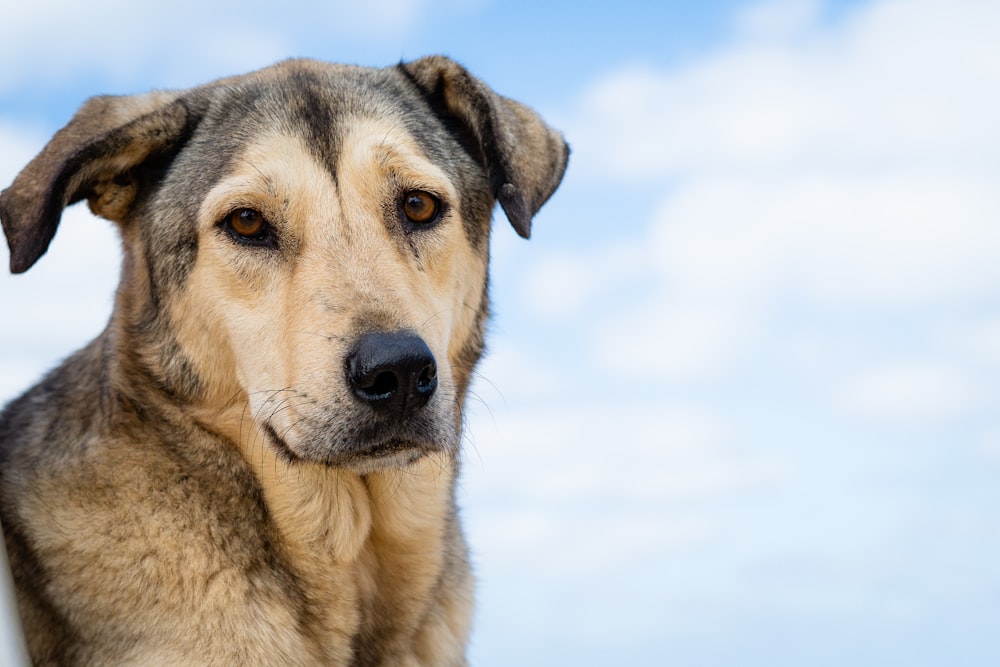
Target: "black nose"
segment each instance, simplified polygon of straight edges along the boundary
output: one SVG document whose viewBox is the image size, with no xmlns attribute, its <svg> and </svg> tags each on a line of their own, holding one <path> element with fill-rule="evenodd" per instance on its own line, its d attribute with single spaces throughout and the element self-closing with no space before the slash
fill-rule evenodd
<svg viewBox="0 0 1000 667">
<path fill-rule="evenodd" d="M 353 392 L 360 400 L 374 409 L 396 418 L 404 418 L 426 405 L 437 388 L 437 372 L 435 359 L 430 349 L 420 337 L 409 331 L 368 333 L 362 336 L 346 359 L 346 369 L 347 381 Z"/>
</svg>

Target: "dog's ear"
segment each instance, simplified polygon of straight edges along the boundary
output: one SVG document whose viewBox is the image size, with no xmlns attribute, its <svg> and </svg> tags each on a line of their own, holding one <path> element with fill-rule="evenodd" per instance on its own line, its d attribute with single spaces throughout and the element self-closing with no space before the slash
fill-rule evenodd
<svg viewBox="0 0 1000 667">
<path fill-rule="evenodd" d="M 401 70 L 423 93 L 437 113 L 451 123 L 457 120 L 462 130 L 472 138 L 474 146 L 469 147 L 483 162 L 491 189 L 516 231 L 525 239 L 530 236 L 532 218 L 552 194 L 561 181 L 568 161 L 569 149 L 561 134 L 547 126 L 536 113 L 524 105 L 496 94 L 456 62 L 441 56 L 432 56 L 400 65 Z"/>
<path fill-rule="evenodd" d="M 56 231 L 63 208 L 86 197 L 94 213 L 119 222 L 126 216 L 138 189 L 132 170 L 149 159 L 170 151 L 188 132 L 188 111 L 175 93 L 156 92 L 137 96 L 102 96 L 88 100 L 68 124 L 55 135 L 36 158 L 23 169 L 10 187 L 0 193 L 0 220 L 10 248 L 10 268 L 13 273 L 25 272 L 45 253 Z"/>
</svg>

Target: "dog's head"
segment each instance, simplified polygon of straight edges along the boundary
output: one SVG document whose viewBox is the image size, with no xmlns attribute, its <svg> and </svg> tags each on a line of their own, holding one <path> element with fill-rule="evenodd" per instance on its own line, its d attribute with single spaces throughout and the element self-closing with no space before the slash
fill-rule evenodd
<svg viewBox="0 0 1000 667">
<path fill-rule="evenodd" d="M 144 380 L 209 423 L 241 423 L 239 437 L 247 437 L 248 421 L 284 456 L 365 470 L 404 464 L 430 451 L 455 448 L 462 402 L 472 369 L 482 351 L 491 210 L 498 200 L 519 235 L 528 237 L 531 219 L 561 181 L 568 153 L 564 140 L 526 107 L 495 94 L 453 61 L 435 56 L 381 71 L 297 60 L 186 91 L 91 99 L 0 197 L 0 218 L 10 246 L 12 272 L 27 271 L 47 249 L 64 207 L 85 197 L 94 212 L 119 223 L 126 253 L 114 317 L 108 332 L 120 350 L 116 384 L 125 389 Z"/>
</svg>

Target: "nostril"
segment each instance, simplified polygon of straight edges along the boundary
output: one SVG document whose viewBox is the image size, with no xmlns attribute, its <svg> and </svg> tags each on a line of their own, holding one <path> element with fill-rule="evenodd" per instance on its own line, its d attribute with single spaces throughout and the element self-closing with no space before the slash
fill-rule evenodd
<svg viewBox="0 0 1000 667">
<path fill-rule="evenodd" d="M 357 390 L 362 393 L 370 400 L 379 400 L 391 397 L 392 394 L 398 390 L 399 386 L 399 379 L 393 372 L 382 372 L 375 375 L 368 384 L 364 384 L 360 383 L 356 385 Z"/>
<path fill-rule="evenodd" d="M 421 393 L 429 393 L 434 391 L 437 385 L 437 380 L 436 365 L 431 363 L 422 370 L 417 380 L 416 389 Z"/>
</svg>

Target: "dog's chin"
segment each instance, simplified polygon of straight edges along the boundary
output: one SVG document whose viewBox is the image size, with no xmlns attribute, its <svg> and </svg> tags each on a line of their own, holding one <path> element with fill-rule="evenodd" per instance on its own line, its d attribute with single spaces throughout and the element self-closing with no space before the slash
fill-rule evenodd
<svg viewBox="0 0 1000 667">
<path fill-rule="evenodd" d="M 373 448 L 335 457 L 324 461 L 326 465 L 346 469 L 361 475 L 390 470 L 397 470 L 410 466 L 432 452 L 441 451 L 443 447 L 435 447 L 425 444 L 397 442 L 377 446 Z"/>
<path fill-rule="evenodd" d="M 291 463 L 314 463 L 324 465 L 328 467 L 345 469 L 358 474 L 369 474 L 382 471 L 404 468 L 413 464 L 425 456 L 450 449 L 449 443 L 420 439 L 394 438 L 356 442 L 347 447 L 334 443 L 321 446 L 312 441 L 306 448 L 284 440 L 270 425 L 263 425 L 271 444 L 282 458 Z"/>
</svg>

